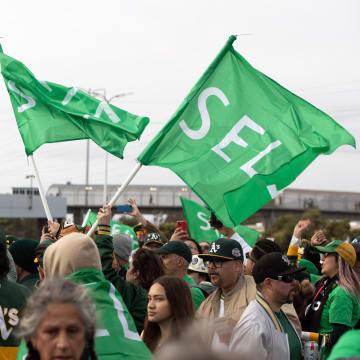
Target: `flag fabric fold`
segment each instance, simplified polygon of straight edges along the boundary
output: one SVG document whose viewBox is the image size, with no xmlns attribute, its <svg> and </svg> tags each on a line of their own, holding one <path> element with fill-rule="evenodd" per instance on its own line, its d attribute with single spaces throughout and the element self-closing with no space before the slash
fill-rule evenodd
<svg viewBox="0 0 360 360">
<path fill-rule="evenodd" d="M 124 148 L 127 142 L 139 139 L 143 131 L 149 122 L 148 118 L 135 115 L 114 106 L 104 101 L 99 100 L 74 87 L 67 87 L 50 82 L 37 80 L 25 65 L 0 51 L 0 60 L 1 70 L 11 101 L 19 130 L 25 147 L 26 154 L 30 155 L 43 144 L 48 143 L 85 139 L 91 139 L 105 150 L 118 157 L 122 158 Z"/>
<path fill-rule="evenodd" d="M 211 242 L 224 236 L 217 230 L 213 229 L 210 225 L 209 221 L 211 212 L 206 208 L 194 201 L 183 197 L 180 197 L 187 224 L 188 230 L 191 238 L 195 239 L 199 243 L 203 241 Z M 234 229 L 237 234 L 252 248 L 253 248 L 260 234 L 260 233 L 246 226 L 242 225 L 237 225 Z"/>
<path fill-rule="evenodd" d="M 355 140 L 346 130 L 329 116 L 309 103 L 287 90 L 277 83 L 251 66 L 232 46 L 235 37 L 231 36 L 224 47 L 193 88 L 170 120 L 153 139 L 137 159 L 144 165 L 155 165 L 171 169 L 192 189 L 226 226 L 233 227 L 238 224 L 275 197 L 279 191 L 287 186 L 320 154 L 331 154 L 339 146 L 347 144 L 355 147 Z"/>
</svg>

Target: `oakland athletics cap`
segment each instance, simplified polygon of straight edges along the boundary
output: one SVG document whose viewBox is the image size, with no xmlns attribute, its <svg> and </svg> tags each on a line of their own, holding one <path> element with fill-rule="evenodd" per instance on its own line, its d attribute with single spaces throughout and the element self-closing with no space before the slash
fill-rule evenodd
<svg viewBox="0 0 360 360">
<path fill-rule="evenodd" d="M 160 254 L 175 254 L 183 258 L 190 263 L 191 263 L 192 259 L 192 254 L 189 248 L 184 242 L 180 241 L 169 241 L 169 242 L 165 244 L 161 247 L 157 249 L 154 250 L 155 253 Z"/>
<path fill-rule="evenodd" d="M 149 244 L 154 243 L 162 245 L 164 245 L 164 241 L 163 243 L 161 236 L 157 233 L 153 232 L 154 233 L 149 233 L 145 235 L 144 241 L 144 245 L 148 245 Z"/>
<path fill-rule="evenodd" d="M 239 260 L 243 262 L 244 259 L 243 250 L 240 244 L 236 240 L 223 238 L 220 238 L 213 242 L 212 243 L 208 254 L 199 254 L 198 256 L 205 261 L 225 260 L 223 261 Z"/>
<path fill-rule="evenodd" d="M 346 262 L 352 267 L 355 265 L 356 259 L 356 253 L 355 249 L 350 243 L 340 240 L 335 240 L 324 246 L 315 246 L 315 247 L 319 252 L 326 253 L 336 253 Z"/>
<path fill-rule="evenodd" d="M 254 279 L 256 284 L 262 283 L 266 278 L 276 278 L 280 276 L 288 275 L 300 272 L 306 269 L 305 267 L 300 267 L 292 266 L 287 256 L 279 252 L 273 252 L 265 255 L 258 260 L 255 264 L 252 273 Z"/>
</svg>

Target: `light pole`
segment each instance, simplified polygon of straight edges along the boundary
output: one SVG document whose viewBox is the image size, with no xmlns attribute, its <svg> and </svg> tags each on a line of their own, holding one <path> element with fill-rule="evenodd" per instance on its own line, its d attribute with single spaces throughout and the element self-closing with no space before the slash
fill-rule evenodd
<svg viewBox="0 0 360 360">
<path fill-rule="evenodd" d="M 31 210 L 33 205 L 33 179 L 36 177 L 33 175 L 26 175 L 26 177 L 25 178 L 30 180 L 30 186 L 29 203 L 28 210 Z"/>
</svg>

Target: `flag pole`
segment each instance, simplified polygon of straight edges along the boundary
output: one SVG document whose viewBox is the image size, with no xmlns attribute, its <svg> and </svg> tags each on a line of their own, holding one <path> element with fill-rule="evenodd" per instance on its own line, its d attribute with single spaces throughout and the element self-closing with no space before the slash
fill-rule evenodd
<svg viewBox="0 0 360 360">
<path fill-rule="evenodd" d="M 91 211 L 91 209 L 89 208 L 84 218 L 81 226 L 84 228 L 86 225 L 87 221 L 89 217 L 89 215 Z"/>
<path fill-rule="evenodd" d="M 126 189 L 129 184 L 135 176 L 140 169 L 142 165 L 140 162 L 139 162 L 133 170 L 128 177 L 115 194 L 109 202 L 108 204 L 111 208 L 113 205 L 119 197 Z M 92 226 L 88 233 L 86 234 L 89 236 L 91 236 L 95 230 L 98 224 L 98 221 L 96 221 Z"/>
<path fill-rule="evenodd" d="M 53 220 L 45 195 L 41 182 L 38 171 L 33 155 L 29 155 L 28 158 L 30 161 L 34 170 L 35 176 L 37 183 L 40 195 L 45 212 L 47 219 L 52 222 Z"/>
</svg>

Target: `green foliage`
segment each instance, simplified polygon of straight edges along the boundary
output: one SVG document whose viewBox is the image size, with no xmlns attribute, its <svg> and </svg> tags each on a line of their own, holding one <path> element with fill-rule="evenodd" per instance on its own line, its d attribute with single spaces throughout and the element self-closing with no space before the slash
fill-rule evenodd
<svg viewBox="0 0 360 360">
<path fill-rule="evenodd" d="M 160 229 L 167 237 L 169 240 L 172 235 L 176 227 L 176 222 L 164 222 L 164 223 L 160 225 Z"/>
<path fill-rule="evenodd" d="M 270 229 L 265 232 L 264 237 L 271 237 L 275 238 L 275 242 L 285 251 L 287 249 L 292 236 L 293 230 L 298 220 L 294 215 L 288 214 L 290 215 L 285 215 L 280 217 L 276 219 L 273 225 Z"/>
<path fill-rule="evenodd" d="M 41 228 L 39 225 L 38 219 L 32 219 L 4 218 L 0 218 L 0 229 L 7 235 L 13 235 L 19 238 L 30 238 L 35 240 L 39 240 L 41 235 Z"/>
<path fill-rule="evenodd" d="M 336 240 L 344 240 L 348 238 L 352 239 L 360 235 L 360 230 L 351 231 L 350 228 L 349 220 L 337 221 L 326 220 L 318 209 L 311 209 L 303 213 L 302 217 L 297 217 L 293 215 L 285 215 L 277 218 L 272 227 L 265 232 L 263 237 L 271 237 L 275 238 L 275 242 L 285 251 L 286 251 L 290 242 L 296 223 L 300 220 L 311 219 L 311 226 L 305 233 L 304 231 L 302 238 L 310 240 L 312 236 L 315 232 L 320 230 L 323 231 L 329 241 Z"/>
</svg>

